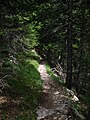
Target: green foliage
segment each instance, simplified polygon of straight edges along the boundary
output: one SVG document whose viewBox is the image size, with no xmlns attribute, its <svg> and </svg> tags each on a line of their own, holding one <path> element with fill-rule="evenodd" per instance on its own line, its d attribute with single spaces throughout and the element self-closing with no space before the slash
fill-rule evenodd
<svg viewBox="0 0 90 120">
<path fill-rule="evenodd" d="M 11 86 L 11 88 L 13 91 L 14 92 L 18 95 L 20 95 L 22 97 L 28 102 L 31 101 L 29 102 L 34 102 L 34 104 L 37 103 L 37 99 L 39 92 L 41 89 L 42 82 L 41 81 L 39 73 L 36 69 L 31 63 L 31 65 L 28 63 L 21 63 L 23 64 L 18 64 L 20 65 L 16 66 L 16 70 L 17 74 L 16 72 L 16 77 L 11 79 L 8 81 L 10 86 Z M 32 103 L 31 106 L 33 106 Z"/>
<path fill-rule="evenodd" d="M 37 69 L 39 67 L 39 63 L 35 60 L 30 60 L 30 64 L 31 64 Z"/>
<path fill-rule="evenodd" d="M 55 76 L 54 73 L 55 72 L 52 72 L 50 67 L 49 64 L 46 64 L 46 69 L 48 74 L 49 74 L 52 79 L 53 80 L 59 84 L 59 85 L 63 84 L 63 83 L 60 77 L 59 76 Z"/>
<path fill-rule="evenodd" d="M 15 118 L 15 120 L 36 120 L 36 118 L 34 114 L 36 114 L 34 112 L 36 111 L 33 111 L 33 114 L 32 111 L 28 110 L 26 111 L 25 111 L 20 115 Z"/>
<path fill-rule="evenodd" d="M 37 119 L 36 118 L 35 115 L 36 117 L 35 111 L 38 104 L 38 101 L 41 94 L 42 87 L 42 83 L 39 72 L 38 71 L 38 67 L 39 65 L 37 61 L 35 60 L 28 60 L 26 61 L 27 62 L 23 61 L 20 63 L 14 66 L 14 71 L 15 69 L 14 77 L 13 74 L 11 78 L 10 76 L 7 80 L 8 85 L 10 86 L 9 91 L 7 91 L 7 92 L 12 99 L 16 99 L 18 98 L 20 99 L 20 103 L 22 107 L 20 108 L 20 112 L 16 117 L 15 115 L 15 120 L 27 120 L 25 119 L 30 120 L 28 119 L 33 120 Z M 7 113 L 3 112 L 3 120 L 6 118 L 6 114 Z M 10 118 L 11 120 L 11 117 Z"/>
<path fill-rule="evenodd" d="M 25 26 L 26 35 L 23 37 L 24 41 L 23 39 L 25 46 L 26 44 L 29 48 L 33 48 L 33 47 L 38 45 L 38 33 L 34 27 L 34 26 L 31 22 L 31 24 Z"/>
</svg>

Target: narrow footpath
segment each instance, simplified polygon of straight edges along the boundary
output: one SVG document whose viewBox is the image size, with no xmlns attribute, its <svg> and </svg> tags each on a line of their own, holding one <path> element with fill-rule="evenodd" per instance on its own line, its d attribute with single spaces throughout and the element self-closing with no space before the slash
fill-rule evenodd
<svg viewBox="0 0 90 120">
<path fill-rule="evenodd" d="M 39 67 L 38 70 L 40 72 L 41 78 L 43 81 L 43 91 L 42 93 L 40 105 L 38 106 L 37 115 L 37 120 L 69 120 L 68 117 L 69 105 L 69 101 L 67 97 L 66 98 L 66 94 L 63 86 L 61 84 L 61 86 L 54 82 L 47 73 L 46 71 L 45 64 L 46 63 L 42 62 Z"/>
</svg>

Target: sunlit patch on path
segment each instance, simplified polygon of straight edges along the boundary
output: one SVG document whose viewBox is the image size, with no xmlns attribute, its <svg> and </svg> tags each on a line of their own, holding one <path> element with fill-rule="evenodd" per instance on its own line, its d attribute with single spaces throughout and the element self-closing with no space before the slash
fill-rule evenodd
<svg viewBox="0 0 90 120">
<path fill-rule="evenodd" d="M 54 82 L 47 73 L 46 71 L 45 64 L 46 63 L 40 64 L 39 68 L 38 69 L 38 70 L 40 73 L 41 77 L 43 81 L 43 89 L 41 99 L 39 107 L 38 105 L 37 114 L 37 120 L 67 120 L 68 115 L 67 115 L 68 113 L 69 101 L 65 95 L 65 90 L 62 89 L 64 89 L 63 86 L 59 86 L 56 82 L 55 84 Z"/>
</svg>

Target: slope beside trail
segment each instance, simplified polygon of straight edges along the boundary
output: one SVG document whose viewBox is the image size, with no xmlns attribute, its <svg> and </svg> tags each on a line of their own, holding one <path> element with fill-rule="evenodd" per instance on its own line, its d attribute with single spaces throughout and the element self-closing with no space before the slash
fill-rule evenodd
<svg viewBox="0 0 90 120">
<path fill-rule="evenodd" d="M 43 89 L 42 94 L 40 99 L 40 103 L 38 107 L 37 114 L 37 120 L 68 120 L 69 103 L 69 101 L 66 96 L 65 89 L 61 84 L 61 86 L 59 85 L 54 81 L 53 81 L 47 73 L 46 71 L 45 64 L 43 61 L 39 66 L 38 71 L 40 72 L 41 78 L 43 81 Z"/>
</svg>

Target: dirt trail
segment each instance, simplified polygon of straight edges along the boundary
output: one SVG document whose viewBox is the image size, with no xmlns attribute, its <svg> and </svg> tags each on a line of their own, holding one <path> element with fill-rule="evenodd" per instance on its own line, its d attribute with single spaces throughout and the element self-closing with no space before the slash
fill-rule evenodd
<svg viewBox="0 0 90 120">
<path fill-rule="evenodd" d="M 37 116 L 38 114 L 37 120 L 68 120 L 68 115 L 67 115 L 68 113 L 69 101 L 65 95 L 65 91 L 63 87 L 64 86 L 60 86 L 52 80 L 51 79 L 49 75 L 47 74 L 45 66 L 45 65 L 44 61 L 43 63 L 41 63 L 38 70 L 40 73 L 41 77 L 43 81 L 43 90 L 41 98 L 41 102 L 39 106 L 38 105 Z"/>
</svg>

